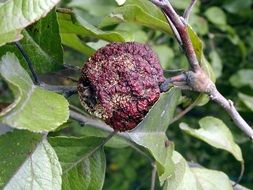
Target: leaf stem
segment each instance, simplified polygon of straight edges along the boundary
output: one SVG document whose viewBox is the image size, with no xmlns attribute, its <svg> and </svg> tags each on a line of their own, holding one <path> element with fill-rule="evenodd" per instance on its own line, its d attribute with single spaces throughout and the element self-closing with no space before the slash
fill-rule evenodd
<svg viewBox="0 0 253 190">
<path fill-rule="evenodd" d="M 151 186 L 150 190 L 155 190 L 156 177 L 157 169 L 156 170 L 156 166 L 153 162 L 152 167 L 153 167 L 152 171 L 151 182 Z"/>
<path fill-rule="evenodd" d="M 245 166 L 243 160 L 241 163 L 241 169 L 240 174 L 237 180 L 233 185 L 233 187 L 237 186 L 240 182 L 244 174 L 245 170 Z"/>
<path fill-rule="evenodd" d="M 38 76 L 33 67 L 32 61 L 30 59 L 28 55 L 21 44 L 19 43 L 21 42 L 14 42 L 15 45 L 18 49 L 24 58 L 27 63 L 28 66 L 32 74 L 33 78 L 34 84 L 39 85 L 41 82 Z"/>
</svg>

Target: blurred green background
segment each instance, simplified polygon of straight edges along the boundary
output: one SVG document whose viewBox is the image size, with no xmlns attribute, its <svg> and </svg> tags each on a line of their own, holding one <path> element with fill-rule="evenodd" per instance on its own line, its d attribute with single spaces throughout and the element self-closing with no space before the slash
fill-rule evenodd
<svg viewBox="0 0 253 190">
<path fill-rule="evenodd" d="M 195 31 L 196 31 L 203 41 L 205 55 L 213 68 L 217 79 L 216 82 L 217 87 L 224 96 L 232 100 L 242 115 L 249 124 L 253 127 L 253 4 L 252 0 L 203 0 L 198 2 L 194 9 L 189 21 Z M 183 121 L 190 124 L 193 127 L 198 127 L 198 120 L 206 116 L 213 116 L 223 120 L 232 131 L 236 142 L 240 145 L 245 162 L 245 172 L 240 184 L 253 189 L 253 159 L 252 155 L 253 151 L 253 145 L 233 123 L 228 116 L 219 106 L 212 102 L 210 102 L 203 106 L 196 107 L 181 119 L 170 126 L 167 134 L 170 140 L 175 142 L 175 149 L 181 153 L 187 160 L 197 162 L 206 167 L 212 169 L 220 170 L 224 172 L 233 180 L 237 180 L 240 173 L 240 163 L 235 160 L 229 153 L 219 150 L 213 148 L 203 142 L 189 136 L 182 132 L 179 128 L 179 123 Z M 165 33 L 134 24 L 123 23 L 110 26 L 100 27 L 103 20 L 117 5 L 114 0 L 70 0 L 62 2 L 59 6 L 64 7 L 72 7 L 77 15 L 84 19 L 91 24 L 104 30 L 124 30 L 136 41 L 149 44 L 157 53 L 164 69 L 187 69 L 187 62 L 176 41 Z M 149 189 L 152 169 L 150 161 L 131 148 L 122 148 L 114 149 L 106 147 L 107 167 L 104 189 L 116 190 L 121 189 Z M 82 67 L 83 63 L 88 57 L 81 53 L 68 47 L 64 46 L 64 60 L 65 64 Z M 8 91 L 6 91 L 7 85 L 0 79 L 0 100 L 2 106 L 5 103 L 10 103 L 13 99 Z M 178 107 L 177 113 L 183 110 L 192 103 L 197 96 L 197 93 L 184 93 L 184 97 Z M 173 0 L 171 1 L 179 13 L 183 13 L 184 8 L 188 6 L 189 1 L 183 0 Z M 105 45 L 104 41 L 98 41 L 94 38 L 79 38 L 84 42 L 89 42 L 90 46 L 95 48 Z M 84 129 L 77 129 L 79 124 L 71 123 L 69 128 L 63 132 L 70 133 L 74 132 L 80 135 Z M 78 98 L 75 96 L 71 98 L 72 103 L 78 105 Z M 77 73 L 74 77 L 79 77 Z M 66 85 L 69 82 L 64 81 Z"/>
</svg>

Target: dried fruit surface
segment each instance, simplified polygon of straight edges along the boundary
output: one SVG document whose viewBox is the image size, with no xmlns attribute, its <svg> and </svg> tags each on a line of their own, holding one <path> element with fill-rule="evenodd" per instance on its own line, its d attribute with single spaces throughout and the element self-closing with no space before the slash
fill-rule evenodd
<svg viewBox="0 0 253 190">
<path fill-rule="evenodd" d="M 121 131 L 129 130 L 135 128 L 145 115 L 153 104 L 156 102 L 160 95 L 159 85 L 164 81 L 163 73 L 158 58 L 149 47 L 149 46 L 133 42 L 128 42 L 124 43 L 112 43 L 100 49 L 87 61 L 82 70 L 82 75 L 79 81 L 78 90 L 81 101 L 84 107 L 91 113 L 103 119 L 108 124 L 115 129 Z"/>
</svg>

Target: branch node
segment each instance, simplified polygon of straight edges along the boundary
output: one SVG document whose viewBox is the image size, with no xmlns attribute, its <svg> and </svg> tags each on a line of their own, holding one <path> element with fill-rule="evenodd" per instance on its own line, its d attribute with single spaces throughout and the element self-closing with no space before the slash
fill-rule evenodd
<svg viewBox="0 0 253 190">
<path fill-rule="evenodd" d="M 234 105 L 234 104 L 232 100 L 228 99 L 229 104 L 232 108 Z"/>
</svg>

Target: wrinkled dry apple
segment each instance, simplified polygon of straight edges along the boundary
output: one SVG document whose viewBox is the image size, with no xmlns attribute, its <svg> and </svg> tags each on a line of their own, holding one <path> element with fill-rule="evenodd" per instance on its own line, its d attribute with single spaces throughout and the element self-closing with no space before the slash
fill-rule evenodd
<svg viewBox="0 0 253 190">
<path fill-rule="evenodd" d="M 130 130 L 136 127 L 138 124 L 144 117 L 151 107 L 158 99 L 160 95 L 160 85 L 165 79 L 163 75 L 163 71 L 160 65 L 158 58 L 149 46 L 134 42 L 128 42 L 124 43 L 112 43 L 96 51 L 96 53 L 87 61 L 82 69 L 82 74 L 78 84 L 78 91 L 80 98 L 82 104 L 88 112 L 102 119 L 115 130 L 122 131 Z"/>
</svg>

